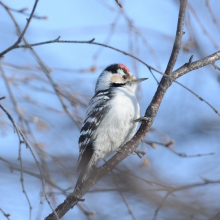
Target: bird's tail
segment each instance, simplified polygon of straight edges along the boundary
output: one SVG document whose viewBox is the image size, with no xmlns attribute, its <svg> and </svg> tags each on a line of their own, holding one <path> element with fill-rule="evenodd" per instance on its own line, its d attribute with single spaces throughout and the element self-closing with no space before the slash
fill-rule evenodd
<svg viewBox="0 0 220 220">
<path fill-rule="evenodd" d="M 91 168 L 94 164 L 94 156 L 92 156 L 92 157 L 87 165 L 88 166 L 84 166 L 81 168 L 79 176 L 75 186 L 75 190 L 74 191 L 80 186 L 78 185 L 81 185 L 86 179 L 87 178 Z"/>
<path fill-rule="evenodd" d="M 75 190 L 74 191 L 78 188 L 78 186 L 82 184 L 83 183 L 85 179 L 85 175 L 84 170 L 81 170 L 78 178 L 75 186 Z"/>
</svg>

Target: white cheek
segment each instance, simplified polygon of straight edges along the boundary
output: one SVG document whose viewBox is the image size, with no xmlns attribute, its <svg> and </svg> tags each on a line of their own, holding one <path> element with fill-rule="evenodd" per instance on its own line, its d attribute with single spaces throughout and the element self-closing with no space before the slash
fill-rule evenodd
<svg viewBox="0 0 220 220">
<path fill-rule="evenodd" d="M 113 74 L 111 78 L 111 82 L 114 83 L 122 83 L 126 82 L 121 76 L 117 74 L 118 75 L 114 74 Z"/>
<path fill-rule="evenodd" d="M 110 79 L 112 75 L 110 72 L 106 71 L 104 72 L 100 75 L 100 76 L 98 81 L 96 85 L 96 90 L 95 90 L 96 92 L 101 90 L 105 90 L 109 88 L 110 84 Z"/>
</svg>

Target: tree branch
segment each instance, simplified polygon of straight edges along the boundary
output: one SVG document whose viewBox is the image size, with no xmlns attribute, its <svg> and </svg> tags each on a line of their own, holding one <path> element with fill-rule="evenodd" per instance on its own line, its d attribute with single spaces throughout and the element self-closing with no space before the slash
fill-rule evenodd
<svg viewBox="0 0 220 220">
<path fill-rule="evenodd" d="M 118 1 L 120 0 L 115 0 L 118 5 L 118 6 L 122 8 L 122 4 Z"/>
<path fill-rule="evenodd" d="M 181 45 L 181 41 L 183 34 L 183 29 L 184 23 L 185 13 L 187 2 L 187 0 L 180 0 L 180 6 L 178 20 L 177 26 L 176 35 L 172 51 L 168 64 L 166 69 L 165 74 L 170 75 L 176 62 L 178 54 L 179 54 L 180 49 Z"/>
<path fill-rule="evenodd" d="M 0 207 L 0 210 L 5 217 L 6 218 L 9 220 L 10 220 L 10 217 L 9 219 L 10 215 L 9 213 L 5 213 L 3 209 Z"/>
<path fill-rule="evenodd" d="M 220 211 L 218 214 L 208 220 L 219 220 L 220 218 Z"/>
<path fill-rule="evenodd" d="M 220 50 L 212 54 L 197 61 L 190 63 L 186 63 L 181 67 L 174 71 L 172 75 L 176 79 L 191 71 L 205 66 L 211 64 L 216 63 L 214 62 L 220 59 Z"/>
<path fill-rule="evenodd" d="M 28 148 L 35 161 L 40 172 L 43 188 L 43 193 L 49 205 L 54 213 L 54 218 L 55 220 L 59 220 L 59 218 L 57 214 L 51 204 L 46 193 L 46 188 L 45 181 L 43 176 L 43 172 L 39 162 L 36 157 L 34 152 L 30 146 L 25 136 L 16 124 L 14 120 L 8 111 L 0 104 L 0 108 L 2 109 L 9 119 L 13 125 L 14 129 L 17 134 L 19 141 L 19 146 L 21 143 L 25 143 L 27 150 Z M 1 97 L 0 100 L 4 99 L 6 97 Z M 21 166 L 21 172 L 23 172 L 23 168 Z"/>
<path fill-rule="evenodd" d="M 36 58 L 36 54 L 31 47 L 38 46 L 53 43 L 78 43 L 93 44 L 99 46 L 105 47 L 119 52 L 123 54 L 131 57 L 138 61 L 147 67 L 152 74 L 152 70 L 153 70 L 158 73 L 169 78 L 174 82 L 175 82 L 187 90 L 198 98 L 202 101 L 203 101 L 214 110 L 216 114 L 220 115 L 219 111 L 215 108 L 207 101 L 190 89 L 176 80 L 174 80 L 178 78 L 182 75 L 188 73 L 188 72 L 199 68 L 210 64 L 214 65 L 214 62 L 220 59 L 219 51 L 213 54 L 195 62 L 191 63 L 192 59 L 192 55 L 188 63 L 184 64 L 182 67 L 178 68 L 175 72 L 175 74 L 172 74 L 172 77 L 166 74 L 172 69 L 173 69 L 173 60 L 176 60 L 177 57 L 176 57 L 179 52 L 180 45 L 179 47 L 178 44 L 179 40 L 182 36 L 182 32 L 177 30 L 176 34 L 177 34 L 174 45 L 172 53 L 166 71 L 168 72 L 164 73 L 151 66 L 145 62 L 141 59 L 131 54 L 119 49 L 102 43 L 96 42 L 94 42 L 94 38 L 88 41 L 65 40 L 60 40 L 60 36 L 53 40 L 30 44 L 24 39 L 25 43 L 24 45 L 18 45 L 11 49 L 26 48 L 30 48 L 32 53 L 34 53 L 34 54 Z M 69 112 L 65 107 L 62 102 L 62 100 L 60 100 L 64 108 L 64 109 L 70 117 L 74 120 Z M 181 19 L 181 15 L 179 15 L 179 18 L 180 26 L 184 25 L 183 24 L 183 16 Z M 42 66 L 42 63 L 37 56 L 37 60 L 44 70 L 48 69 L 47 68 Z M 11 17 L 10 9 L 9 9 L 5 6 L 4 6 L 10 15 Z M 19 28 L 17 24 L 12 17 L 13 20 L 16 26 L 17 30 L 19 30 Z M 185 1 L 186 0 L 180 2 L 185 8 Z M 62 96 L 59 97 L 59 91 L 55 90 L 59 98 Z M 178 27 L 177 25 L 177 29 L 180 30 L 180 29 Z M 180 9 L 184 11 L 186 10 L 184 9 Z"/>
<path fill-rule="evenodd" d="M 0 52 L 0 57 L 1 57 L 5 54 L 13 49 L 22 41 L 23 37 L 26 32 L 28 28 L 30 23 L 35 11 L 37 5 L 39 0 L 35 0 L 35 2 L 31 13 L 28 19 L 27 18 L 27 22 L 24 29 L 23 30 L 20 35 L 16 42 L 11 46 L 5 50 L 1 53 Z M 2 6 L 3 5 L 4 7 L 3 3 L 0 2 Z"/>
<path fill-rule="evenodd" d="M 153 122 L 158 110 L 166 91 L 172 83 L 172 80 L 164 75 L 158 87 L 156 92 L 150 105 L 146 110 L 145 115 L 149 120 L 143 122 L 135 135 L 129 142 L 124 145 L 122 152 L 117 153 L 109 160 L 105 164 L 98 168 L 90 175 L 88 179 L 76 188 L 75 191 L 68 196 L 63 203 L 60 204 L 55 211 L 61 219 L 71 207 L 72 209 L 77 203 L 86 193 L 91 187 L 95 184 L 105 175 L 133 152 L 138 146 L 144 138 L 148 132 Z M 168 64 L 167 73 L 169 74 L 173 67 L 176 61 L 180 46 L 181 42 L 183 24 L 184 20 L 184 16 L 187 0 L 181 0 L 179 12 L 179 18 L 178 22 L 177 31 L 176 37 L 171 56 Z M 46 220 L 54 220 L 56 216 L 52 213 L 44 219 Z"/>
</svg>

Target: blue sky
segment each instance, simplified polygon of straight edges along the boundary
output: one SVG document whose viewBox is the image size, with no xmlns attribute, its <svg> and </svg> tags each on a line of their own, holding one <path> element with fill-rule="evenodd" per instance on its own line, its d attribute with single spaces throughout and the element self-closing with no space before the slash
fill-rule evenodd
<svg viewBox="0 0 220 220">
<path fill-rule="evenodd" d="M 172 48 L 175 35 L 178 12 L 178 6 L 177 1 L 126 1 L 122 1 L 126 16 L 121 15 L 120 9 L 114 1 L 56 1 L 48 0 L 39 2 L 35 13 L 40 16 L 48 16 L 46 20 L 33 19 L 25 35 L 28 42 L 32 43 L 55 39 L 60 35 L 62 40 L 88 40 L 95 38 L 96 42 L 105 43 L 111 31 L 112 23 L 116 22 L 115 30 L 107 44 L 133 54 L 159 70 L 164 71 L 166 67 Z M 187 158 L 181 158 L 161 146 L 153 149 L 145 145 L 140 146 L 147 150 L 147 157 L 151 165 L 150 169 L 144 169 L 139 171 L 148 178 L 153 178 L 171 185 L 178 185 L 201 181 L 201 176 L 212 179 L 219 179 L 219 118 L 212 109 L 177 84 L 173 84 L 166 94 L 152 128 L 156 130 L 150 133 L 147 138 L 158 141 L 174 139 L 175 143 L 174 147 L 176 151 L 185 153 L 189 155 L 203 153 L 215 152 L 214 156 Z M 51 155 L 61 157 L 69 156 L 73 158 L 77 157 L 78 151 L 77 141 L 80 132 L 66 114 L 47 110 L 24 100 L 24 97 L 29 96 L 37 102 L 63 112 L 62 107 L 54 94 L 50 94 L 53 90 L 42 71 L 35 69 L 39 65 L 28 50 L 18 49 L 6 54 L 2 62 L 7 77 L 17 77 L 17 86 L 14 81 L 10 84 L 22 111 L 28 119 L 38 118 L 47 124 L 48 128 L 40 132 L 34 122 L 30 124 L 38 142 L 42 144 L 44 151 L 48 153 L 47 160 L 52 164 L 53 176 L 58 185 L 67 188 L 76 181 L 75 176 L 69 180 L 56 175 L 57 164 L 53 164 Z M 156 83 L 147 68 L 129 57 L 115 51 L 93 45 L 81 44 L 51 44 L 33 48 L 52 71 L 51 75 L 55 82 L 82 99 L 85 105 L 93 94 L 96 80 L 103 69 L 108 65 L 114 63 L 124 63 L 137 76 L 150 78 L 141 87 L 137 94 L 140 100 L 142 115 L 148 106 L 157 87 Z M 190 37 L 194 36 L 193 42 L 189 46 L 189 53 L 181 50 L 176 64 L 175 69 L 187 62 L 192 53 L 195 61 L 218 50 L 213 46 L 217 43 L 219 51 L 219 32 L 207 11 L 204 1 L 190 1 L 204 27 L 212 37 L 214 42 L 211 41 L 189 9 L 187 9 L 186 20 L 191 29 L 185 26 L 182 46 L 189 42 Z M 28 219 L 29 210 L 19 182 L 19 172 L 15 176 L 0 162 L 2 176 L 0 194 L 0 207 L 11 214 L 11 219 Z M 218 72 L 210 66 L 192 72 L 182 77 L 179 81 L 203 97 L 218 109 L 220 110 Z M 18 163 L 18 138 L 9 125 L 6 130 L 1 130 L 0 156 L 14 163 Z M 0 20 L 1 36 L 0 52 L 14 43 L 17 38 L 14 25 L 2 7 L 0 7 Z M 41 183 L 35 178 L 25 174 L 25 186 L 33 206 L 33 219 L 36 219 L 40 199 Z M 87 206 L 92 210 L 98 210 L 99 204 L 111 205 L 115 198 L 119 201 L 118 195 L 108 193 L 106 200 L 92 194 L 86 196 Z M 1 101 L 19 123 L 3 80 L 0 80 L 0 96 L 6 96 L 7 100 Z M 10 7 L 16 9 L 28 7 L 30 11 L 35 1 L 16 1 L 12 0 L 4 3 Z M 23 147 L 22 152 L 25 167 L 38 171 L 28 150 Z M 207 195 L 211 201 L 216 201 L 219 197 L 217 188 L 207 188 Z M 81 107 L 76 108 L 67 103 L 71 113 L 79 115 L 82 120 L 85 109 Z M 131 156 L 123 162 L 126 166 L 130 163 L 137 168 L 141 162 L 138 158 Z M 127 219 L 127 210 L 123 203 L 119 202 L 118 212 L 121 219 Z M 14 12 L 13 14 L 21 28 L 26 24 L 26 16 Z M 78 216 L 82 219 L 86 217 L 76 208 L 68 212 L 66 219 Z M 98 219 L 111 219 L 115 216 L 109 213 L 108 208 L 97 214 Z M 41 78 L 24 83 L 20 80 L 33 74 Z M 138 205 L 133 205 L 135 212 L 142 218 L 145 214 Z M 51 211 L 46 201 L 41 216 L 45 217 Z M 212 8 L 220 23 L 220 19 L 216 9 L 220 7 L 220 2 L 215 2 Z M 66 197 L 57 193 L 57 200 L 53 203 L 54 207 Z M 97 71 L 83 73 L 78 70 L 86 69 L 97 66 Z M 25 69 L 17 69 L 7 65 L 7 63 L 28 67 Z M 152 215 L 156 207 L 149 202 L 148 210 Z M 129 29 L 126 15 L 130 20 L 135 28 Z M 72 159 L 71 169 L 75 171 L 76 161 Z M 215 211 L 215 204 L 210 211 Z M 157 80 L 162 77 L 156 74 Z M 93 58 L 98 52 L 98 58 Z M 97 204 L 94 204 L 93 200 L 97 200 Z M 173 210 L 169 206 L 167 210 Z M 1 113 L 0 117 L 4 117 Z"/>
</svg>

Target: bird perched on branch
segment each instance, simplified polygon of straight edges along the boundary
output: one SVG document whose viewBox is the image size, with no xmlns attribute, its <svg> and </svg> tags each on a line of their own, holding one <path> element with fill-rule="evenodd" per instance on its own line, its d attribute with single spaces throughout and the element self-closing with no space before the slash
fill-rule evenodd
<svg viewBox="0 0 220 220">
<path fill-rule="evenodd" d="M 138 124 L 136 119 L 140 118 L 140 108 L 135 93 L 138 83 L 148 79 L 144 78 L 138 79 L 132 75 L 129 69 L 124 64 L 114 64 L 109 66 L 102 72 L 97 81 L 95 89 L 95 94 L 88 104 L 85 119 L 81 129 L 79 140 L 79 148 L 80 154 L 78 160 L 78 164 L 77 169 L 80 173 L 76 184 L 76 188 L 80 184 L 86 179 L 92 166 L 94 166 L 102 159 L 110 153 L 117 151 L 127 142 L 132 138 L 136 130 Z"/>
</svg>

